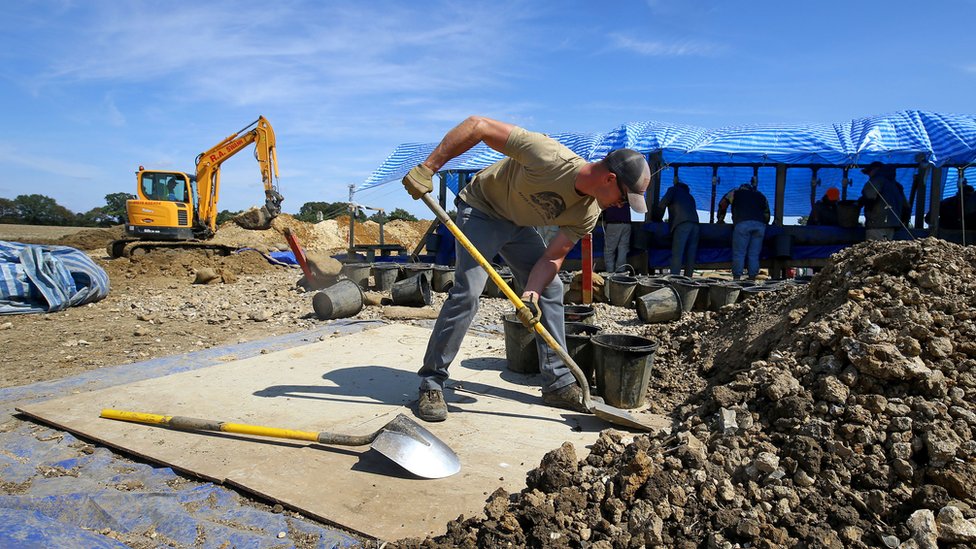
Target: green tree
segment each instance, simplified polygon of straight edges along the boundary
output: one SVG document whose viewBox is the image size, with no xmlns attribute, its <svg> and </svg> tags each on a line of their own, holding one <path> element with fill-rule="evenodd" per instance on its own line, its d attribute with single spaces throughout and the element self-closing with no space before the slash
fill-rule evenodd
<svg viewBox="0 0 976 549">
<path fill-rule="evenodd" d="M 318 222 L 317 212 L 321 212 L 324 220 L 333 219 L 340 216 L 349 214 L 349 204 L 346 202 L 307 202 L 301 206 L 298 214 L 294 217 L 304 222 L 314 223 Z M 366 220 L 365 214 L 359 211 L 356 216 L 357 220 L 362 221 Z"/>
<path fill-rule="evenodd" d="M 76 224 L 79 226 L 87 226 L 108 227 L 118 223 L 116 217 L 105 213 L 105 209 L 101 207 L 95 207 L 87 212 L 77 214 L 76 218 L 77 218 Z"/>
<path fill-rule="evenodd" d="M 0 222 L 5 223 L 17 223 L 19 220 L 19 215 L 14 201 L 6 198 L 0 198 Z"/>
<path fill-rule="evenodd" d="M 105 195 L 106 206 L 101 209 L 101 213 L 113 219 L 113 224 L 122 224 L 127 223 L 126 201 L 137 197 L 133 194 L 122 192 L 118 192 Z"/>
<path fill-rule="evenodd" d="M 16 211 L 21 223 L 39 225 L 69 225 L 75 220 L 75 215 L 68 209 L 60 205 L 52 198 L 38 194 L 18 195 L 13 201 Z"/>
<path fill-rule="evenodd" d="M 377 211 L 369 217 L 368 220 L 381 224 L 389 221 L 388 217 L 384 211 Z"/>
<path fill-rule="evenodd" d="M 392 221 L 397 220 L 414 221 L 419 220 L 414 216 L 405 210 L 401 208 L 395 208 L 389 215 L 389 220 Z"/>
</svg>

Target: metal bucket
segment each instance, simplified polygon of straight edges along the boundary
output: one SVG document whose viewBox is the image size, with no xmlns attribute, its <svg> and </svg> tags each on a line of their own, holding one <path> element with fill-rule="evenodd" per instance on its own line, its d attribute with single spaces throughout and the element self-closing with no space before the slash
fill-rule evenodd
<svg viewBox="0 0 976 549">
<path fill-rule="evenodd" d="M 317 317 L 322 320 L 327 320 L 350 317 L 359 313 L 363 307 L 363 295 L 362 288 L 355 282 L 351 280 L 341 280 L 335 284 L 315 294 L 312 301 L 313 309 Z"/>
<path fill-rule="evenodd" d="M 658 347 L 658 343 L 646 338 L 624 334 L 599 334 L 591 338 L 595 360 L 597 389 L 607 405 L 622 409 L 638 408 L 644 405 L 653 363 L 653 356 Z"/>
<path fill-rule="evenodd" d="M 419 307 L 426 306 L 431 304 L 431 292 L 429 280 L 424 274 L 415 274 L 414 276 L 395 282 L 391 290 L 393 304 L 400 306 L 412 306 Z"/>
<path fill-rule="evenodd" d="M 513 312 L 503 315 L 507 368 L 512 371 L 528 374 L 539 373 L 539 360 L 534 331 L 526 328 Z"/>
<path fill-rule="evenodd" d="M 679 319 L 683 311 L 681 300 L 677 291 L 672 286 L 668 286 L 656 290 L 637 299 L 637 310 L 638 316 L 644 323 L 651 323 L 666 322 Z"/>
</svg>

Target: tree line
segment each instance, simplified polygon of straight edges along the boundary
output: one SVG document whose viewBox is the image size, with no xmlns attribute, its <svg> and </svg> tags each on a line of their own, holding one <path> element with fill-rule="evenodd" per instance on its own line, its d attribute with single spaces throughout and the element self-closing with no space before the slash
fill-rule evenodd
<svg viewBox="0 0 976 549">
<path fill-rule="evenodd" d="M 39 194 L 31 194 L 19 195 L 13 199 L 0 197 L 0 223 L 38 225 L 96 227 L 106 227 L 127 223 L 125 202 L 137 196 L 124 192 L 105 194 L 105 205 L 96 207 L 84 213 L 76 213 L 61 205 L 53 198 Z M 350 214 L 349 204 L 345 202 L 305 202 L 294 217 L 299 220 L 312 223 Z M 417 218 L 402 208 L 397 208 L 389 212 L 377 211 L 368 217 L 362 208 L 357 208 L 355 218 L 361 222 L 371 220 L 380 223 L 397 220 L 417 221 Z M 218 215 L 217 223 L 222 224 L 243 211 L 221 210 Z"/>
</svg>

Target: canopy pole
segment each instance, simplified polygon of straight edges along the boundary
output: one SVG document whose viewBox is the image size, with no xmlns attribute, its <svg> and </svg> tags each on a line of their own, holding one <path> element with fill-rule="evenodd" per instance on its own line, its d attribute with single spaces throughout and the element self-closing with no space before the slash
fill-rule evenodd
<svg viewBox="0 0 976 549">
<path fill-rule="evenodd" d="M 930 226 L 931 236 L 939 237 L 940 224 L 939 221 L 943 182 L 942 177 L 943 169 L 928 165 L 931 172 L 930 207 Z"/>
<path fill-rule="evenodd" d="M 718 173 L 718 166 L 712 166 L 711 193 L 711 200 L 709 214 L 709 223 L 712 224 L 715 222 L 715 210 L 716 206 L 717 190 L 720 180 Z"/>
<path fill-rule="evenodd" d="M 787 168 L 786 164 L 776 164 L 776 170 L 775 207 L 774 224 L 781 227 L 783 226 L 784 211 L 785 205 L 785 191 Z"/>
<path fill-rule="evenodd" d="M 842 192 L 841 197 L 842 200 L 847 200 L 848 192 L 848 187 L 850 187 L 852 183 L 851 179 L 849 177 L 849 167 L 844 167 L 842 177 L 841 188 Z"/>
<path fill-rule="evenodd" d="M 811 188 L 810 195 L 810 199 L 811 209 L 817 201 L 817 188 L 820 186 L 821 182 L 818 176 L 819 167 L 814 167 L 812 169 Z"/>
</svg>

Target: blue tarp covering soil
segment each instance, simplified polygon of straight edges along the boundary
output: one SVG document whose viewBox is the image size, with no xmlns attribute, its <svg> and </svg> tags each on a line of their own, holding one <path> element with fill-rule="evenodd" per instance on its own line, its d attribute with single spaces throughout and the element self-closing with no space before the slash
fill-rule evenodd
<svg viewBox="0 0 976 549">
<path fill-rule="evenodd" d="M 268 507 L 253 504 L 234 491 L 212 483 L 196 481 L 176 474 L 172 469 L 136 462 L 58 430 L 13 417 L 17 405 L 54 398 L 73 392 L 93 390 L 205 367 L 223 361 L 217 357 L 234 356 L 239 359 L 314 341 L 323 333 L 358 331 L 363 324 L 333 323 L 326 328 L 253 342 L 92 371 L 77 377 L 0 390 L 0 486 L 0 547 L 114 548 L 119 547 L 262 547 L 273 548 L 300 547 L 332 548 L 357 546 L 359 540 L 338 530 L 325 527 L 286 512 L 274 512 Z"/>
</svg>

